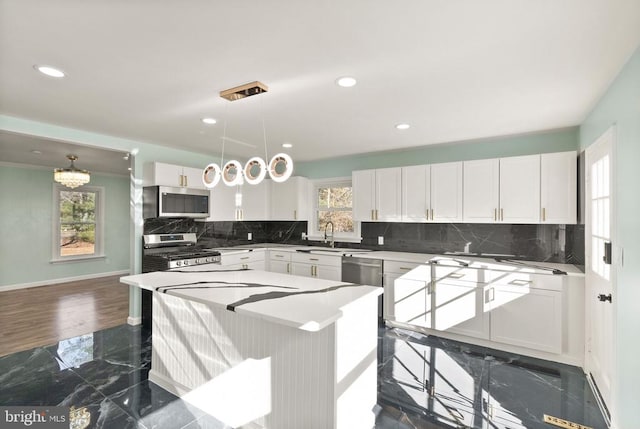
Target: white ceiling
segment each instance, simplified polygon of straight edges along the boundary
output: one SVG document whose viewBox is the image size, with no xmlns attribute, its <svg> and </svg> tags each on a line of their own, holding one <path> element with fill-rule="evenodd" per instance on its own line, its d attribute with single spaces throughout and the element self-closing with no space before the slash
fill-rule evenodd
<svg viewBox="0 0 640 429">
<path fill-rule="evenodd" d="M 271 155 L 286 141 L 295 145 L 287 151 L 298 161 L 561 128 L 579 125 L 640 43 L 640 0 L 361 0 L 279 1 L 143 0 L 0 0 L 0 113 L 73 128 L 212 154 L 220 152 L 225 121 L 227 137 L 253 144 L 254 148 L 227 142 L 226 152 L 241 157 L 264 154 L 262 122 L 263 117 Z M 258 79 L 270 87 L 268 93 L 232 103 L 218 97 L 219 91 Z M 34 71 L 33 64 L 54 65 L 68 73 L 65 79 L 48 78 Z M 334 85 L 336 77 L 354 75 L 359 83 L 348 90 Z M 206 126 L 199 121 L 207 115 L 218 119 L 218 125 Z M 393 126 L 404 121 L 412 125 L 408 131 L 398 131 Z"/>
</svg>

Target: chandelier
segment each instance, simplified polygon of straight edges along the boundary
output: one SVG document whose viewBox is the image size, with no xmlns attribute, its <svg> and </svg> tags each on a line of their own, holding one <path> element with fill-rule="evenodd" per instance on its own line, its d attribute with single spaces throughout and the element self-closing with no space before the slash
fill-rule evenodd
<svg viewBox="0 0 640 429">
<path fill-rule="evenodd" d="M 265 153 L 265 159 L 255 156 L 249 159 L 243 167 L 238 160 L 230 160 L 224 163 L 224 145 L 226 140 L 234 141 L 226 136 L 226 117 L 224 127 L 221 160 L 220 164 L 210 163 L 203 170 L 202 179 L 204 186 L 210 189 L 215 187 L 221 181 L 228 186 L 235 186 L 246 182 L 251 185 L 256 185 L 262 182 L 268 174 L 274 182 L 284 182 L 290 177 L 293 171 L 293 161 L 287 153 L 279 153 L 273 156 L 268 164 L 266 133 L 263 115 L 262 122 Z M 268 91 L 268 87 L 260 82 L 256 81 L 220 92 L 220 96 L 230 101 L 234 101 L 263 93 Z"/>
<path fill-rule="evenodd" d="M 67 155 L 67 157 L 71 162 L 69 168 L 56 168 L 54 171 L 54 180 L 72 189 L 84 185 L 90 181 L 90 175 L 89 171 L 75 168 L 74 161 L 78 159 L 78 157 L 74 155 Z"/>
</svg>

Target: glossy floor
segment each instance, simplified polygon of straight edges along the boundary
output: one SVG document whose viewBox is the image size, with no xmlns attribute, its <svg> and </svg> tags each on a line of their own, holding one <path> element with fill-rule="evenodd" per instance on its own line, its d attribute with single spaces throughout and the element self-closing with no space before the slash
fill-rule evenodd
<svg viewBox="0 0 640 429">
<path fill-rule="evenodd" d="M 444 428 L 551 428 L 541 420 L 547 414 L 599 429 L 606 427 L 582 372 L 577 368 L 513 355 L 396 329 L 381 329 L 379 340 L 378 404 L 375 408 L 377 429 Z M 123 325 L 62 341 L 52 346 L 37 348 L 0 357 L 0 405 L 59 405 L 83 407 L 91 414 L 91 428 L 162 428 L 167 429 L 226 428 L 224 424 L 155 385 L 147 380 L 151 362 L 151 335 L 141 328 Z"/>
</svg>

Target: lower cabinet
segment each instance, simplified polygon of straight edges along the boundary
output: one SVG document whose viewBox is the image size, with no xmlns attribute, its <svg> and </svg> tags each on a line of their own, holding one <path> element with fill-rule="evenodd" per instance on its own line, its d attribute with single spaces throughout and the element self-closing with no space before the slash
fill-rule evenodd
<svg viewBox="0 0 640 429">
<path fill-rule="evenodd" d="M 524 272 L 504 272 L 458 267 L 421 265 L 402 275 L 385 274 L 385 280 L 394 282 L 385 285 L 385 316 L 387 320 L 418 326 L 436 331 L 452 333 L 480 339 L 558 354 L 562 352 L 563 319 L 562 314 L 562 278 L 557 276 L 532 274 Z"/>
<path fill-rule="evenodd" d="M 320 255 L 305 253 L 278 251 L 270 251 L 269 260 L 269 271 L 274 272 L 290 274 L 306 277 L 318 278 L 328 280 L 340 281 L 342 276 L 341 260 L 341 256 Z"/>
<path fill-rule="evenodd" d="M 266 266 L 264 250 L 253 250 L 255 251 L 241 253 L 227 254 L 221 255 L 221 265 L 229 269 L 246 269 L 265 270 Z"/>
</svg>

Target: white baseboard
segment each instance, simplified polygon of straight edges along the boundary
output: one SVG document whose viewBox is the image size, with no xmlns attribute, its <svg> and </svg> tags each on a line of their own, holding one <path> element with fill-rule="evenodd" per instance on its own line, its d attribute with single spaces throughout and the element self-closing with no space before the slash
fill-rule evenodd
<svg viewBox="0 0 640 429">
<path fill-rule="evenodd" d="M 129 316 L 127 319 L 127 324 L 134 326 L 140 325 L 142 322 L 142 318 L 140 317 L 133 317 Z"/>
<path fill-rule="evenodd" d="M 45 280 L 42 281 L 26 283 L 10 285 L 0 286 L 0 292 L 35 287 L 64 283 L 75 281 L 85 280 L 120 275 L 126 275 L 130 274 L 130 270 L 120 270 L 122 271 L 117 271 L 102 273 L 90 274 L 86 275 L 62 278 Z"/>
</svg>

